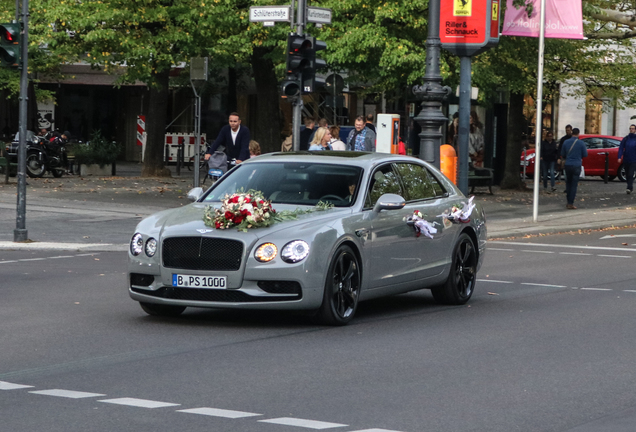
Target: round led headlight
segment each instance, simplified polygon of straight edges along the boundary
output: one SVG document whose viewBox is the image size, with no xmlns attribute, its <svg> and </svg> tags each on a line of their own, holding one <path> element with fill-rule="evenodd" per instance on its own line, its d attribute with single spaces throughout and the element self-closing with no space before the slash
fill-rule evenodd
<svg viewBox="0 0 636 432">
<path fill-rule="evenodd" d="M 272 243 L 264 243 L 257 248 L 254 255 L 257 260 L 261 262 L 268 262 L 272 260 L 276 257 L 278 251 L 276 246 Z"/>
<path fill-rule="evenodd" d="M 292 263 L 296 263 L 301 261 L 307 257 L 309 253 L 309 246 L 307 242 L 300 240 L 296 240 L 286 244 L 283 249 L 281 253 L 281 257 L 285 262 Z"/>
<path fill-rule="evenodd" d="M 131 253 L 135 256 L 137 256 L 141 254 L 143 250 L 144 243 L 143 242 L 143 236 L 139 233 L 135 233 L 131 240 L 130 247 L 130 249 Z"/>
<path fill-rule="evenodd" d="M 145 252 L 148 257 L 153 257 L 155 254 L 157 250 L 157 240 L 153 238 L 151 238 L 146 241 L 145 250 Z"/>
</svg>

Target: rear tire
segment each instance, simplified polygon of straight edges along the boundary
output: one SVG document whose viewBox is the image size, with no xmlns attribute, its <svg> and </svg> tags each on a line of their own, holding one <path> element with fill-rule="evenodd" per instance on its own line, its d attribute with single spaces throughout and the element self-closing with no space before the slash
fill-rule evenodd
<svg viewBox="0 0 636 432">
<path fill-rule="evenodd" d="M 443 285 L 431 289 L 432 294 L 436 302 L 443 304 L 454 305 L 461 305 L 466 303 L 471 297 L 474 291 L 476 281 L 477 267 L 477 251 L 471 239 L 466 233 L 462 233 L 453 251 L 451 267 L 448 278 Z"/>
<path fill-rule="evenodd" d="M 173 317 L 178 316 L 187 308 L 183 306 L 163 305 L 151 303 L 139 302 L 140 305 L 144 312 L 145 312 L 149 315 L 154 316 Z"/>
</svg>

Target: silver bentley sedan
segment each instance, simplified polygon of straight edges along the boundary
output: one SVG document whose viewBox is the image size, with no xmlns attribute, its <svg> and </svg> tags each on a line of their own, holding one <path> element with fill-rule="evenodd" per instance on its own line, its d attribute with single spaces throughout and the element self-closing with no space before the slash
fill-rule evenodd
<svg viewBox="0 0 636 432">
<path fill-rule="evenodd" d="M 375 153 L 323 151 L 267 154 L 248 160 L 232 169 L 205 192 L 200 188 L 193 189 L 188 196 L 195 202 L 187 206 L 160 212 L 140 221 L 132 238 L 129 251 L 128 278 L 129 295 L 150 315 L 171 316 L 180 314 L 188 307 L 299 310 L 311 311 L 322 323 L 342 326 L 352 320 L 359 301 L 428 288 L 437 302 L 454 305 L 465 304 L 474 292 L 477 272 L 483 262 L 487 235 L 485 214 L 480 204 L 466 197 L 436 167 L 414 157 Z"/>
</svg>

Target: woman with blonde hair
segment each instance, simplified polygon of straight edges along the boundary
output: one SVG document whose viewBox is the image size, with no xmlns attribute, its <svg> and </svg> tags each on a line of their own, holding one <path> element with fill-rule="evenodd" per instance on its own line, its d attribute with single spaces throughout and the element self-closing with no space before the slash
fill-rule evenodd
<svg viewBox="0 0 636 432">
<path fill-rule="evenodd" d="M 309 151 L 331 150 L 331 146 L 328 144 L 331 139 L 331 135 L 329 131 L 326 127 L 319 127 L 316 132 L 313 139 L 310 144 Z"/>
<path fill-rule="evenodd" d="M 249 146 L 250 158 L 253 157 L 257 156 L 261 154 L 260 144 L 256 141 L 252 139 L 249 143 Z"/>
</svg>

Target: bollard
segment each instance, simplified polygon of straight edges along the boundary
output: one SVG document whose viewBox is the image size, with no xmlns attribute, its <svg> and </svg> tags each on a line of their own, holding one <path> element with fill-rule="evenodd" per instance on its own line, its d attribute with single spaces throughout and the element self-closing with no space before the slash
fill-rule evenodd
<svg viewBox="0 0 636 432">
<path fill-rule="evenodd" d="M 170 158 L 170 148 L 168 144 L 166 144 L 165 147 L 165 162 L 166 166 L 168 166 Z"/>
<path fill-rule="evenodd" d="M 178 145 L 177 150 L 176 172 L 177 176 L 180 176 L 181 162 L 182 156 L 181 145 Z"/>
</svg>

